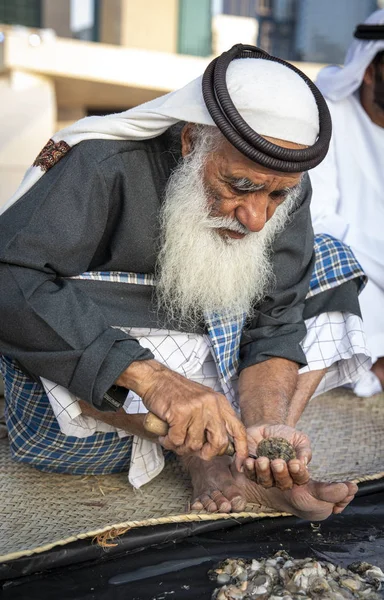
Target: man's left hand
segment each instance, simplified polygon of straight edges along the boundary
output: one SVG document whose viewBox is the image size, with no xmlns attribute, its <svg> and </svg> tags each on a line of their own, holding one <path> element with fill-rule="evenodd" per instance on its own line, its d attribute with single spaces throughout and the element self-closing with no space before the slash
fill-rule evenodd
<svg viewBox="0 0 384 600">
<path fill-rule="evenodd" d="M 284 438 L 290 442 L 294 448 L 296 453 L 296 459 L 292 459 L 287 463 L 282 459 L 278 459 L 270 460 L 265 457 L 260 457 L 256 459 L 247 458 L 244 464 L 244 472 L 248 478 L 256 482 L 265 488 L 276 487 L 282 490 L 291 489 L 294 484 L 301 485 L 306 484 L 310 477 L 307 466 L 312 457 L 312 453 L 309 438 L 303 433 L 298 431 L 291 427 L 281 424 L 261 424 L 263 425 L 252 426 L 247 428 L 247 432 L 249 451 L 252 454 L 256 454 L 257 446 L 263 439 L 273 437 L 279 437 Z"/>
</svg>

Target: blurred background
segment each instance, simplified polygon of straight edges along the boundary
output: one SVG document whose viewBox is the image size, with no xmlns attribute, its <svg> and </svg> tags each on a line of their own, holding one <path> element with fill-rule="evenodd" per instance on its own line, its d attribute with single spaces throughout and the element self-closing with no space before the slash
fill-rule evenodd
<svg viewBox="0 0 384 600">
<path fill-rule="evenodd" d="M 293 62 L 299 62 L 302 69 L 313 79 L 324 63 L 342 63 L 356 24 L 363 21 L 373 10 L 384 5 L 383 0 L 40 0 L 0 0 L 0 206 L 13 194 L 26 170 L 53 132 L 86 115 L 121 111 L 178 88 L 202 73 L 211 58 L 238 42 L 255 44 L 269 52 Z"/>
<path fill-rule="evenodd" d="M 122 111 L 180 87 L 202 73 L 211 58 L 239 42 L 257 45 L 269 52 L 295 63 L 313 79 L 325 63 L 342 63 L 357 23 L 361 22 L 373 11 L 384 6 L 384 0 L 0 0 L 0 206 L 5 203 L 17 188 L 25 171 L 54 132 L 87 115 Z"/>
</svg>

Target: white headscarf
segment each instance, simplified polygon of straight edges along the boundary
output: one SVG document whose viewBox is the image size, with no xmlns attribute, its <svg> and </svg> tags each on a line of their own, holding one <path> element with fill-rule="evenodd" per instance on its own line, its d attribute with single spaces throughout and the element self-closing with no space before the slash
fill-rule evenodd
<svg viewBox="0 0 384 600">
<path fill-rule="evenodd" d="M 348 50 L 343 68 L 335 65 L 328 66 L 321 70 L 316 80 L 316 84 L 325 97 L 333 101 L 339 101 L 354 93 L 360 86 L 367 68 L 378 52 L 384 50 L 384 40 L 366 40 L 354 39 Z M 384 9 L 376 11 L 369 16 L 364 23 L 374 25 L 380 25 L 384 24 Z"/>
<path fill-rule="evenodd" d="M 306 145 L 314 145 L 319 132 L 319 119 L 317 105 L 310 89 L 300 76 L 287 67 L 278 63 L 261 59 L 247 58 L 231 61 L 227 71 L 227 85 L 230 96 L 240 114 L 254 130 L 263 135 Z M 51 139 L 56 143 L 64 141 L 71 147 L 84 140 L 95 139 L 122 140 L 142 140 L 157 137 L 178 121 L 183 121 L 209 125 L 214 125 L 205 104 L 202 93 L 202 75 L 180 89 L 124 112 L 101 117 L 93 116 L 82 119 L 55 134 Z M 27 171 L 19 188 L 0 213 L 4 211 L 29 190 L 45 172 L 40 167 L 32 166 Z"/>
</svg>

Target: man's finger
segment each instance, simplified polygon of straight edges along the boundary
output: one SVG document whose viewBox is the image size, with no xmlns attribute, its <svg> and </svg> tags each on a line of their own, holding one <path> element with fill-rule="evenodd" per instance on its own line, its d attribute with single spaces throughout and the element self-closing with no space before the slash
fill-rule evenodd
<svg viewBox="0 0 384 600">
<path fill-rule="evenodd" d="M 274 486 L 274 479 L 271 471 L 269 458 L 261 457 L 255 461 L 256 473 L 256 479 L 258 484 L 265 488 L 269 488 Z"/>
<path fill-rule="evenodd" d="M 294 445 L 297 459 L 298 459 L 305 465 L 307 465 L 311 460 L 312 456 L 312 452 L 309 440 L 307 439 L 306 439 Z"/>
<path fill-rule="evenodd" d="M 244 462 L 249 455 L 247 437 L 246 429 L 239 419 L 234 415 L 232 417 L 226 420 L 226 425 L 227 431 L 231 437 L 232 437 L 236 452 L 235 460 L 235 464 L 238 471 L 241 471 Z"/>
<path fill-rule="evenodd" d="M 212 418 L 206 425 L 206 443 L 202 450 L 202 457 L 205 460 L 209 460 L 215 456 L 224 454 L 228 444 L 228 436 L 223 420 L 219 418 L 218 420 Z"/>
<path fill-rule="evenodd" d="M 301 461 L 304 466 L 308 465 L 311 460 L 312 456 L 312 452 L 310 448 L 302 449 L 302 450 L 299 448 L 295 448 L 297 460 L 298 459 Z"/>
<path fill-rule="evenodd" d="M 186 449 L 190 452 L 198 452 L 203 446 L 205 442 L 205 429 L 203 421 L 195 419 L 191 424 L 188 429 L 185 441 L 185 445 Z"/>
<path fill-rule="evenodd" d="M 256 475 L 255 462 L 252 458 L 247 458 L 244 463 L 243 468 L 244 466 L 244 473 L 247 478 L 252 481 L 256 481 Z"/>
<path fill-rule="evenodd" d="M 307 468 L 303 463 L 296 459 L 297 460 L 293 460 L 289 461 L 288 466 L 289 473 L 293 481 L 297 485 L 303 485 L 309 481 L 310 477 L 309 472 Z"/>
<path fill-rule="evenodd" d="M 187 428 L 185 424 L 175 424 L 171 425 L 168 431 L 167 436 L 165 436 L 169 444 L 171 444 L 175 447 L 179 447 L 184 445 L 187 433 Z"/>
<path fill-rule="evenodd" d="M 181 456 L 185 454 L 186 454 L 184 445 L 179 445 L 177 446 L 169 439 L 168 434 L 167 436 L 163 436 L 158 438 L 158 440 L 162 447 L 175 453 Z"/>
<path fill-rule="evenodd" d="M 201 449 L 197 454 L 199 457 L 206 461 L 210 461 L 211 460 L 215 457 L 224 454 L 224 451 L 227 445 L 227 441 L 224 445 L 219 446 L 215 446 L 208 442 L 204 444 L 204 445 Z"/>
<path fill-rule="evenodd" d="M 291 477 L 289 472 L 287 463 L 284 460 L 276 459 L 271 462 L 271 468 L 274 478 L 276 487 L 281 490 L 290 490 L 293 486 L 293 481 Z"/>
</svg>

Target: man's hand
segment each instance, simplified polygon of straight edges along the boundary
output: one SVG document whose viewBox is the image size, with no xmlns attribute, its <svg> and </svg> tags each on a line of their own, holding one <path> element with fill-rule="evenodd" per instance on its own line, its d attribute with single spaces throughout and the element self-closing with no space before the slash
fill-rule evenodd
<svg viewBox="0 0 384 600">
<path fill-rule="evenodd" d="M 169 429 L 167 436 L 159 439 L 162 445 L 180 455 L 194 454 L 205 460 L 209 460 L 225 451 L 228 443 L 228 436 L 232 436 L 236 451 L 236 465 L 239 470 L 248 454 L 247 436 L 244 426 L 238 418 L 224 395 L 198 383 L 191 381 L 153 360 L 148 361 L 136 361 L 120 376 L 116 383 L 131 389 L 137 393 L 142 399 L 144 404 L 149 410 L 168 423 Z"/>
<path fill-rule="evenodd" d="M 248 458 L 245 462 L 244 467 L 244 471 L 247 477 L 261 485 L 265 488 L 276 487 L 282 490 L 291 489 L 294 484 L 301 485 L 306 484 L 310 477 L 307 466 L 311 459 L 312 455 L 309 438 L 305 434 L 285 425 L 273 425 L 264 424 L 256 426 L 251 426 L 247 430 L 249 453 L 256 454 L 257 446 L 263 439 L 271 437 L 279 437 L 284 438 L 290 442 L 295 449 L 297 458 L 291 460 L 287 463 L 282 459 L 276 459 L 271 461 L 265 457 L 260 457 L 256 459 Z"/>
</svg>

